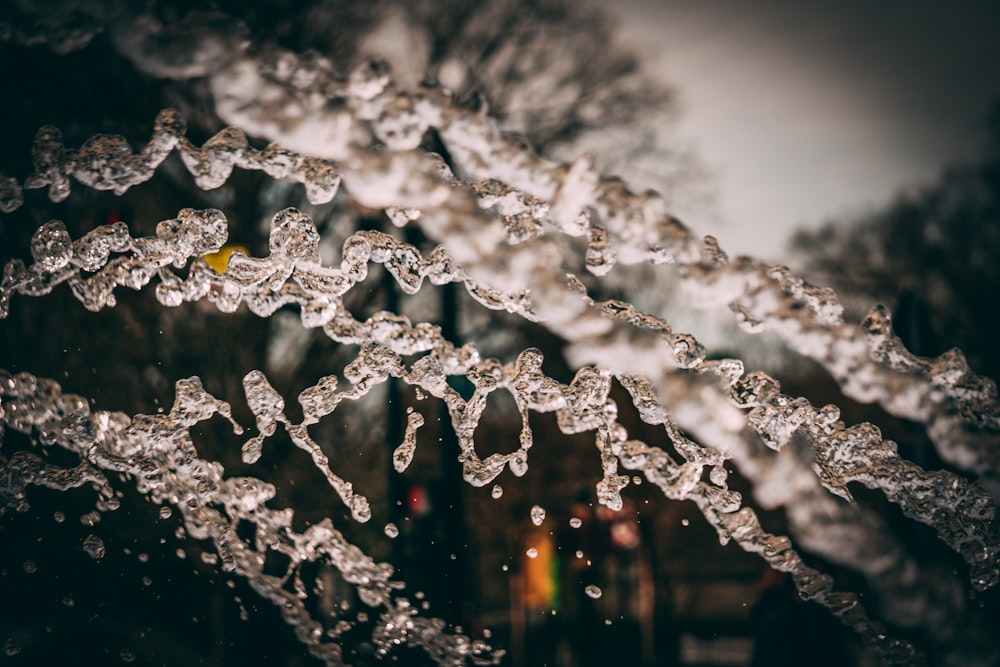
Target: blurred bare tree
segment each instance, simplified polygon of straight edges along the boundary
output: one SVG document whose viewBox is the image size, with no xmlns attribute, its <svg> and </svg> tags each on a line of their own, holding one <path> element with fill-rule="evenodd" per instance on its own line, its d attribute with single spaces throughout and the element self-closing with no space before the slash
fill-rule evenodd
<svg viewBox="0 0 1000 667">
<path fill-rule="evenodd" d="M 846 305 L 848 318 L 860 319 L 873 301 L 892 307 L 897 332 L 909 349 L 925 356 L 936 356 L 954 345 L 963 351 L 973 369 L 995 379 L 1000 377 L 1000 348 L 995 344 L 1000 332 L 1000 310 L 985 303 L 1000 290 L 1000 103 L 989 114 L 990 139 L 979 159 L 947 168 L 936 183 L 901 195 L 886 207 L 850 221 L 833 220 L 817 230 L 800 231 L 792 241 L 803 274 L 836 288 Z"/>
</svg>

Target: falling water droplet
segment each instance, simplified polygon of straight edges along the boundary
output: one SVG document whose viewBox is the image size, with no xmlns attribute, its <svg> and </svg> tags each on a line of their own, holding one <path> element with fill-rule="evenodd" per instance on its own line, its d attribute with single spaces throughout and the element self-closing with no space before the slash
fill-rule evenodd
<svg viewBox="0 0 1000 667">
<path fill-rule="evenodd" d="M 599 587 L 595 585 L 587 585 L 584 590 L 587 596 L 591 598 L 596 599 L 601 597 L 603 593 Z"/>
<path fill-rule="evenodd" d="M 538 555 L 538 550 L 534 547 L 530 547 L 532 548 L 527 549 L 526 554 L 529 558 L 533 559 L 537 557 Z"/>
<path fill-rule="evenodd" d="M 92 558 L 96 560 L 99 560 L 104 557 L 106 551 L 105 546 L 100 537 L 90 534 L 83 541 L 82 546 L 85 552 Z"/>
<path fill-rule="evenodd" d="M 399 530 L 396 524 L 390 522 L 385 525 L 384 530 L 385 534 L 390 538 L 395 539 L 399 534 Z"/>
<path fill-rule="evenodd" d="M 573 528 L 580 528 L 582 525 L 582 520 L 577 517 L 573 517 L 569 519 L 569 525 Z"/>
<path fill-rule="evenodd" d="M 530 515 L 532 523 L 536 526 L 541 526 L 545 519 L 546 513 L 545 509 L 538 505 L 533 505 L 530 511 Z"/>
<path fill-rule="evenodd" d="M 503 488 L 498 484 L 493 486 L 491 493 L 491 497 L 494 499 L 499 499 L 503 494 Z"/>
<path fill-rule="evenodd" d="M 160 507 L 159 512 L 159 517 L 162 519 L 169 519 L 172 515 L 172 509 L 168 506 L 165 505 Z"/>
<path fill-rule="evenodd" d="M 22 566 L 25 572 L 29 574 L 33 574 L 33 573 L 37 572 L 38 567 L 36 563 L 32 560 L 25 560 Z"/>
<path fill-rule="evenodd" d="M 17 654 L 21 651 L 21 648 L 17 641 L 13 638 L 10 638 L 5 642 L 4 651 L 7 656 L 13 656 Z"/>
</svg>

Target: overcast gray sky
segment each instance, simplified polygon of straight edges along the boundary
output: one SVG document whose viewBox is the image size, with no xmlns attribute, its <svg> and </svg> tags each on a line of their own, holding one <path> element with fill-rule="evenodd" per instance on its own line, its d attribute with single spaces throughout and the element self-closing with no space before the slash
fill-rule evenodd
<svg viewBox="0 0 1000 667">
<path fill-rule="evenodd" d="M 1000 97 L 1000 1 L 842 0 L 835 2 L 802 2 L 791 0 L 626 0 L 602 5 L 620 18 L 621 39 L 641 56 L 647 70 L 676 85 L 684 112 L 676 131 L 693 145 L 715 175 L 719 214 L 687 222 L 700 233 L 715 233 L 731 254 L 751 254 L 776 261 L 788 261 L 782 242 L 797 224 L 816 224 L 829 218 L 887 202 L 896 191 L 932 181 L 944 164 L 975 155 L 985 135 L 983 122 L 991 101 Z"/>
</svg>

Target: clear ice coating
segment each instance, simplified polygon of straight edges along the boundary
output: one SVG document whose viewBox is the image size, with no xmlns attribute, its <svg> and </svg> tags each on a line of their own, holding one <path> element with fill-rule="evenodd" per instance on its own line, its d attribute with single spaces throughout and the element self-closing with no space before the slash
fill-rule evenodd
<svg viewBox="0 0 1000 667">
<path fill-rule="evenodd" d="M 672 499 L 692 501 L 719 535 L 790 575 L 801 595 L 829 608 L 889 662 L 915 664 L 923 658 L 908 641 L 893 638 L 852 593 L 835 590 L 833 579 L 804 562 L 800 549 L 862 574 L 886 610 L 907 610 L 892 619 L 904 630 L 959 647 L 966 628 L 936 626 L 929 608 L 961 622 L 972 603 L 936 594 L 953 588 L 957 574 L 922 570 L 919 561 L 852 498 L 850 482 L 878 490 L 906 516 L 926 524 L 968 564 L 970 586 L 982 591 L 1000 584 L 1000 525 L 996 500 L 979 481 L 1000 478 L 1000 414 L 994 382 L 974 375 L 957 350 L 929 360 L 908 353 L 893 332 L 888 311 L 876 306 L 859 325 L 845 323 L 834 292 L 807 284 L 786 269 L 743 257 L 730 259 L 712 236 L 700 239 L 672 216 L 656 192 L 634 193 L 619 179 L 600 176 L 588 156 L 567 165 L 549 161 L 506 137 L 489 116 L 455 105 L 445 90 L 430 85 L 398 92 L 383 64 L 368 60 L 341 81 L 323 62 L 275 50 L 254 56 L 237 49 L 204 61 L 196 75 L 208 77 L 219 114 L 231 124 L 197 148 L 186 137 L 186 121 L 172 108 L 158 114 L 149 143 L 137 152 L 119 135 L 98 135 L 74 151 L 55 127 L 40 128 L 32 152 L 34 172 L 23 181 L 0 174 L 0 212 L 11 212 L 23 204 L 23 190 L 46 188 L 53 203 L 72 196 L 72 182 L 120 194 L 150 179 L 166 157 L 175 151 L 199 188 L 219 188 L 238 167 L 301 183 L 314 206 L 342 196 L 367 209 L 382 210 L 396 226 L 416 225 L 438 245 L 429 254 L 382 232 L 357 230 L 345 240 L 339 265 L 321 261 L 317 228 L 308 215 L 291 207 L 273 214 L 266 257 L 235 253 L 220 274 L 202 258 L 228 242 L 228 219 L 220 209 L 186 209 L 157 225 L 155 235 L 134 238 L 122 222 L 99 227 L 74 240 L 58 219 L 41 224 L 30 240 L 31 263 L 11 259 L 0 278 L 0 318 L 8 315 L 13 295 L 42 296 L 63 282 L 89 311 L 116 305 L 116 288 L 144 289 L 150 283 L 164 308 L 204 300 L 226 313 L 244 306 L 261 318 L 295 305 L 303 325 L 359 351 L 340 377 L 326 375 L 297 395 L 303 420 L 293 423 L 283 398 L 261 370 L 250 370 L 243 379 L 244 396 L 255 417 L 255 431 L 242 445 L 243 462 L 254 465 L 279 426 L 312 460 L 357 522 L 372 518 L 370 502 L 337 474 L 308 427 L 392 378 L 444 401 L 458 440 L 463 478 L 474 487 L 488 486 L 506 470 L 524 476 L 534 444 L 529 415 L 553 411 L 563 434 L 592 433 L 601 466 L 594 494 L 608 509 L 622 508 L 622 490 L 637 477 Z M 331 665 L 345 664 L 337 639 L 356 627 L 349 618 L 319 620 L 302 596 L 304 563 L 322 561 L 337 569 L 377 618 L 371 637 L 381 656 L 403 641 L 422 648 L 441 665 L 498 664 L 504 652 L 444 628 L 442 620 L 425 618 L 401 596 L 390 564 L 374 562 L 325 518 L 299 533 L 292 528 L 294 509 L 271 509 L 276 487 L 255 477 L 226 477 L 221 464 L 199 458 L 190 430 L 216 414 L 232 421 L 229 404 L 208 394 L 197 377 L 178 380 L 172 410 L 150 416 L 92 411 L 84 398 L 64 394 L 53 380 L 0 371 L 0 419 L 6 428 L 36 437 L 42 447 L 66 448 L 81 458 L 74 468 L 57 467 L 32 451 L 0 452 L 0 513 L 27 508 L 27 487 L 94 488 L 100 512 L 118 508 L 108 475 L 124 475 L 167 516 L 179 514 L 189 536 L 213 543 L 217 568 L 243 576 L 260 596 L 274 603 L 313 655 Z M 689 300 L 698 307 L 729 307 L 746 332 L 773 331 L 794 351 L 823 365 L 847 395 L 923 425 L 942 458 L 969 476 L 923 469 L 904 458 L 873 424 L 846 425 L 837 407 L 783 394 L 779 382 L 735 359 L 710 360 L 694 336 L 673 331 L 666 320 L 620 300 L 595 301 L 567 265 L 582 267 L 597 281 L 623 264 L 675 264 Z M 458 282 L 479 305 L 540 323 L 565 339 L 576 374 L 567 385 L 543 373 L 541 352 L 528 348 L 509 361 L 483 358 L 474 342 L 456 348 L 435 325 L 383 310 L 360 321 L 345 306 L 342 297 L 366 278 L 371 263 L 383 265 L 404 294 Z M 515 449 L 479 455 L 474 433 L 495 390 L 512 396 L 522 423 Z M 785 510 L 792 538 L 768 533 L 739 493 L 727 487 L 732 467 L 750 482 L 761 505 Z M 643 422 L 661 429 L 671 451 L 636 439 L 619 421 L 612 383 L 621 385 Z M 424 416 L 413 410 L 390 459 L 398 474 L 409 469 Z M 448 150 L 454 170 L 418 147 L 432 127 Z M 280 552 L 292 562 L 284 579 L 263 573 L 268 550 Z M 105 554 L 101 539 L 90 534 L 81 547 L 95 559 Z M 164 53 L 143 55 L 148 71 L 171 67 Z M 448 384 L 463 375 L 474 388 L 467 399 Z M 241 520 L 255 526 L 253 541 L 236 536 Z M 247 133 L 273 141 L 262 150 L 250 145 Z M 529 516 L 537 527 L 546 513 L 535 504 Z M 385 524 L 386 537 L 398 537 L 398 526 Z M 559 243 L 562 237 L 580 237 L 580 245 Z M 199 43 L 212 44 L 211 25 Z M 638 368 L 623 360 L 642 357 Z"/>
</svg>

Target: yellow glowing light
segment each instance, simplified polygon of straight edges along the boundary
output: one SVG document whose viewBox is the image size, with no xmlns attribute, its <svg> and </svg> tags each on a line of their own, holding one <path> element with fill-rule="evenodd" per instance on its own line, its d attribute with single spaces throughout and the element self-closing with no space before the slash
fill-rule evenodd
<svg viewBox="0 0 1000 667">
<path fill-rule="evenodd" d="M 232 254 L 237 251 L 249 256 L 250 252 L 246 246 L 240 245 L 226 245 L 216 252 L 204 255 L 203 258 L 215 272 L 220 274 L 224 273 L 228 265 L 229 260 Z"/>
</svg>

